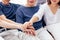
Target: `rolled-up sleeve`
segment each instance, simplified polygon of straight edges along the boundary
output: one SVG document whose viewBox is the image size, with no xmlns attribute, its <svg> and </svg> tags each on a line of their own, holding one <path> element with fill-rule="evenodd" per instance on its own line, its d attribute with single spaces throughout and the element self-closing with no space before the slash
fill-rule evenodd
<svg viewBox="0 0 60 40">
<path fill-rule="evenodd" d="M 39 21 L 41 20 L 43 15 L 44 15 L 44 8 L 42 4 L 39 8 L 38 12 L 37 12 L 32 16 L 35 16 L 39 18 L 38 22 Z"/>
</svg>

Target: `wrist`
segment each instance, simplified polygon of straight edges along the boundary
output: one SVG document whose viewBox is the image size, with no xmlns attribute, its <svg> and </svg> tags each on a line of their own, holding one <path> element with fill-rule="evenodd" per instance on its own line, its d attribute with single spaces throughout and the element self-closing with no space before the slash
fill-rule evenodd
<svg viewBox="0 0 60 40">
<path fill-rule="evenodd" d="M 24 24 L 18 24 L 18 28 L 17 26 L 18 29 L 22 29 L 22 25 Z"/>
<path fill-rule="evenodd" d="M 28 22 L 32 24 L 30 25 L 33 25 L 33 22 L 31 21 Z"/>
</svg>

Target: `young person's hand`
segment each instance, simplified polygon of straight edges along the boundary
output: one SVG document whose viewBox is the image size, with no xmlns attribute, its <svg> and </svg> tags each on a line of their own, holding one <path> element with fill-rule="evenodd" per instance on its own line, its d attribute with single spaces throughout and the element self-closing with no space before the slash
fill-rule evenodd
<svg viewBox="0 0 60 40">
<path fill-rule="evenodd" d="M 21 27 L 23 28 L 21 30 L 26 33 L 31 35 L 35 35 L 35 30 L 31 23 L 29 22 L 25 22 Z"/>
<path fill-rule="evenodd" d="M 34 24 L 31 22 L 25 22 L 23 25 L 24 28 L 30 28 L 35 29 L 32 27 L 30 27 Z"/>
</svg>

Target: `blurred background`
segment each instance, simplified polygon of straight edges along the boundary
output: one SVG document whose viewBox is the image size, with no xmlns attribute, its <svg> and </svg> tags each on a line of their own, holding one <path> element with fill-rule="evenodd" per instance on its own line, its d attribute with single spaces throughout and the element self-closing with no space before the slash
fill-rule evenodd
<svg viewBox="0 0 60 40">
<path fill-rule="evenodd" d="M 12 0 L 9 2 L 17 4 L 24 5 L 26 4 L 26 0 Z M 42 4 L 46 2 L 46 0 L 38 0 L 38 1 L 37 5 Z M 1 0 L 0 1 L 1 3 Z"/>
</svg>

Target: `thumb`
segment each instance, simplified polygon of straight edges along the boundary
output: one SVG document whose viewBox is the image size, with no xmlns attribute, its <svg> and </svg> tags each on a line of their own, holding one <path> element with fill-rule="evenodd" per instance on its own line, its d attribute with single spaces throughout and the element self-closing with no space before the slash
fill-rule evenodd
<svg viewBox="0 0 60 40">
<path fill-rule="evenodd" d="M 32 26 L 34 24 L 32 22 L 28 22 L 30 23 L 28 24 Z"/>
</svg>

